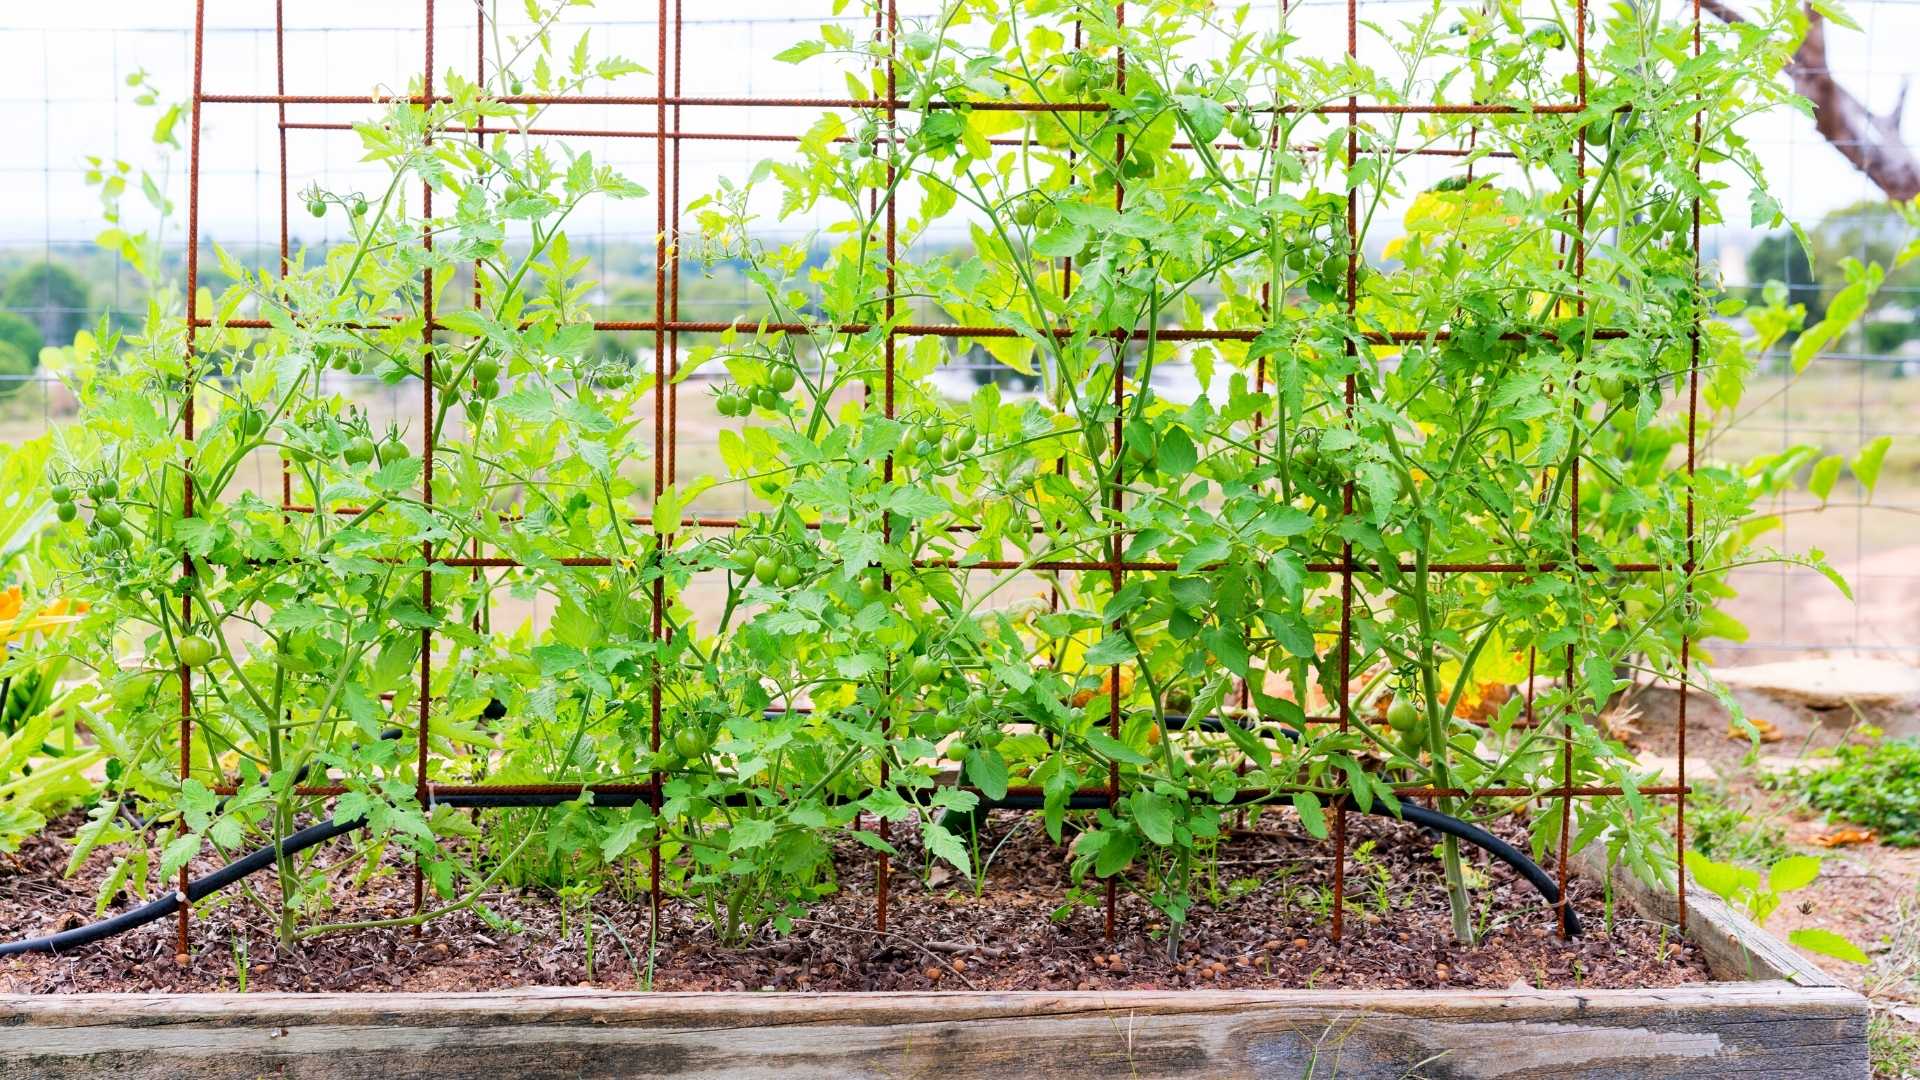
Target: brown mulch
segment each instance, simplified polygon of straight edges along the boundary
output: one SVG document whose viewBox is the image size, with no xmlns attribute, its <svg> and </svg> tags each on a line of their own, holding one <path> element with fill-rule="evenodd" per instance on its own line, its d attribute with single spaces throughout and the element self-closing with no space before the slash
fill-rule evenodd
<svg viewBox="0 0 1920 1080">
<path fill-rule="evenodd" d="M 630 879 L 623 895 L 596 896 L 592 978 L 579 913 L 562 923 L 559 902 L 547 892 L 499 890 L 485 898 L 493 923 L 468 909 L 414 930 L 360 930 L 305 942 L 287 956 L 276 955 L 273 914 L 233 890 L 195 909 L 192 960 L 176 962 L 174 920 L 167 919 L 67 955 L 0 958 L 0 992 L 235 991 L 245 966 L 247 990 L 259 991 L 445 991 L 578 984 L 663 990 L 1055 990 L 1213 988 L 1589 988 L 1673 986 L 1709 978 L 1701 952 L 1668 929 L 1620 914 L 1609 927 L 1598 888 L 1576 878 L 1570 891 L 1587 931 L 1571 943 L 1557 938 L 1553 913 L 1525 881 L 1470 849 L 1479 944 L 1454 945 L 1433 837 L 1403 823 L 1350 816 L 1345 940 L 1331 942 L 1327 928 L 1332 848 L 1300 834 L 1290 815 L 1270 816 L 1221 847 L 1212 878 L 1202 881 L 1175 959 L 1166 942 L 1166 918 L 1142 895 L 1121 889 L 1114 941 L 1105 941 L 1098 883 L 1084 892 L 1090 903 L 1054 916 L 1069 894 L 1068 854 L 1048 842 L 1035 815 L 996 811 L 981 842 L 983 852 L 1006 840 L 989 866 L 982 891 L 941 865 L 926 873 L 914 830 L 898 826 L 887 933 L 875 932 L 872 853 L 848 842 L 836 857 L 837 892 L 816 904 L 785 936 L 768 931 L 743 947 L 721 948 L 699 908 L 672 898 L 665 904 L 650 984 L 646 961 L 647 918 L 644 889 Z M 43 934 L 92 920 L 92 897 L 111 860 L 96 854 L 74 879 L 61 878 L 77 814 L 0 860 L 0 940 Z M 349 882 L 328 921 L 399 916 L 411 909 L 411 875 L 398 867 L 355 889 Z M 277 888 L 267 872 L 252 878 L 258 901 L 270 903 Z M 1507 821 L 1494 830 L 1519 843 L 1523 827 Z M 139 901 L 121 896 L 111 911 L 125 910 Z"/>
</svg>

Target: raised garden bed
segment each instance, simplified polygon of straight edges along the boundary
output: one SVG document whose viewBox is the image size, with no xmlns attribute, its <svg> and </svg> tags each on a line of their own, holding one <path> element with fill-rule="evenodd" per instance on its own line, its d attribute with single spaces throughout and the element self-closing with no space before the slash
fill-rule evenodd
<svg viewBox="0 0 1920 1080">
<path fill-rule="evenodd" d="M 781 164 L 683 193 L 679 130 L 689 63 L 662 4 L 655 60 L 550 56 L 546 22 L 521 74 L 478 34 L 471 84 L 439 70 L 429 1 L 417 94 L 380 99 L 353 130 L 387 190 L 337 190 L 280 162 L 283 238 L 293 189 L 339 244 L 234 284 L 201 307 L 200 151 L 204 108 L 288 101 L 204 88 L 204 11 L 196 14 L 184 306 L 72 368 L 83 420 L 41 468 L 61 531 L 37 611 L 80 612 L 8 667 L 53 683 L 69 660 L 97 673 L 97 693 L 33 715 L 9 761 L 49 754 L 56 715 L 68 731 L 31 805 L 95 808 L 71 884 L 43 835 L 16 866 L 7 933 L 59 933 L 130 881 L 160 895 L 108 944 L 12 962 L 0 1073 L 157 1076 L 1000 1075 L 1863 1075 L 1865 1005 L 1702 896 L 1677 931 L 1636 887 L 1562 889 L 1521 856 L 1612 840 L 1648 871 L 1686 846 L 1648 799 L 1686 797 L 1685 785 L 1649 786 L 1602 716 L 1629 669 L 1686 677 L 1720 582 L 1753 536 L 1736 526 L 1791 468 L 1697 468 L 1697 449 L 1790 320 L 1774 296 L 1742 332 L 1701 271 L 1699 224 L 1722 219 L 1702 160 L 1748 165 L 1730 124 L 1785 97 L 1773 78 L 1800 28 L 1787 8 L 1721 30 L 1586 5 L 1380 29 L 1348 3 L 1347 63 L 1323 64 L 1286 28 L 1228 24 L 1200 0 L 1174 5 L 973 5 L 989 18 L 902 22 L 873 3 L 875 40 L 836 24 L 765 59 L 839 68 L 853 99 L 704 98 L 705 106 L 800 110 Z M 600 319 L 562 224 L 653 200 L 652 320 Z M 653 131 L 533 128 L 546 104 L 615 104 L 599 85 L 652 71 Z M 1039 386 L 949 399 L 930 372 L 979 351 Z M 652 191 L 555 136 L 655 140 Z M 337 391 L 338 372 L 419 388 L 420 419 L 383 417 Z M 722 322 L 683 321 L 681 272 L 743 275 Z M 1886 445 L 1810 469 L 1829 488 L 1844 467 L 1870 492 Z M 780 218 L 834 240 L 770 244 L 761 202 L 779 187 Z M 44 782 L 83 773 L 81 712 L 103 762 L 80 791 Z M 1180 401 L 1155 376 L 1186 368 L 1204 392 Z M 278 485 L 248 487 L 249 461 L 282 460 Z M 1800 342 L 1839 338 L 1842 304 Z M 968 247 L 932 243 L 964 223 Z"/>
<path fill-rule="evenodd" d="M 1393 878 L 1391 921 L 1353 918 L 1344 944 L 1331 944 L 1274 884 L 1240 903 L 1197 913 L 1179 966 L 1167 958 L 1144 903 L 1123 904 L 1119 944 L 1105 946 L 1095 911 L 1052 924 L 1044 916 L 1060 895 L 1058 869 L 1008 860 L 979 900 L 946 884 L 925 888 L 901 866 L 891 935 L 873 935 L 861 915 L 872 893 L 851 856 L 842 894 L 788 938 L 730 951 L 703 944 L 688 912 L 670 908 L 653 993 L 639 992 L 619 946 L 602 944 L 594 987 L 526 984 L 585 981 L 580 934 L 558 935 L 550 899 L 503 895 L 496 910 L 523 923 L 521 934 L 489 936 L 479 920 L 456 916 L 411 932 L 364 933 L 323 942 L 295 961 L 271 962 L 270 926 L 252 927 L 240 908 L 205 918 L 208 946 L 184 969 L 171 960 L 168 928 L 156 926 L 78 956 L 19 958 L 0 967 L 9 988 L 172 988 L 229 992 L 15 994 L 0 999 L 0 1075 L 281 1076 L 873 1075 L 1256 1076 L 1866 1076 L 1866 1004 L 1708 894 L 1690 892 L 1686 934 L 1672 933 L 1673 900 L 1618 877 L 1611 926 L 1594 880 L 1576 878 L 1571 892 L 1590 929 L 1581 941 L 1564 945 L 1547 931 L 1552 918 L 1516 880 L 1494 868 L 1488 896 L 1512 916 L 1471 951 L 1451 947 L 1427 838 L 1411 828 L 1365 824 L 1353 836 Z M 1299 859 L 1294 890 L 1315 889 L 1327 871 L 1310 859 L 1325 851 L 1268 828 L 1231 845 L 1231 860 Z M 644 927 L 638 905 L 609 900 L 598 907 L 608 927 Z M 432 993 L 275 992 L 303 988 L 395 988 Z M 398 901 L 374 884 L 355 915 Z M 235 994 L 237 955 L 249 969 L 252 993 Z M 16 906 L 26 891 L 18 874 L 8 887 Z M 758 993 L 769 987 L 829 992 Z"/>
</svg>

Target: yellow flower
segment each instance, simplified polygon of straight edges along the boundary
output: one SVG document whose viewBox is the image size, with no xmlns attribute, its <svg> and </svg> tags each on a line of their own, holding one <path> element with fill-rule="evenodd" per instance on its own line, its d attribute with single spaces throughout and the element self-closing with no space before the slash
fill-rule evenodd
<svg viewBox="0 0 1920 1080">
<path fill-rule="evenodd" d="M 32 616 L 22 619 L 24 599 L 21 589 L 16 585 L 0 593 L 0 624 L 5 624 L 4 630 L 0 630 L 0 641 L 11 640 L 22 635 L 43 630 L 51 630 L 79 620 L 90 606 L 83 602 L 77 603 L 65 598 L 57 598 Z"/>
</svg>

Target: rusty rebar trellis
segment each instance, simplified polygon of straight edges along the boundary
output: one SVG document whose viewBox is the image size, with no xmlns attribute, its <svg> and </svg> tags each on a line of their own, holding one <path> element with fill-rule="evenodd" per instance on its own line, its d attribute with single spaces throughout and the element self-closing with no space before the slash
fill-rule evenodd
<svg viewBox="0 0 1920 1080">
<path fill-rule="evenodd" d="M 798 143 L 801 135 L 682 130 L 682 107 L 786 109 L 865 109 L 882 115 L 874 139 L 895 140 L 899 111 L 911 106 L 897 97 L 896 69 L 900 23 L 897 0 L 881 0 L 875 7 L 874 33 L 881 48 L 885 98 L 686 97 L 682 92 L 682 0 L 659 0 L 654 94 L 650 96 L 509 94 L 498 99 L 511 104 L 653 107 L 653 130 L 557 127 L 489 128 L 484 123 L 442 128 L 448 135 L 472 135 L 478 142 L 510 133 L 559 137 L 649 140 L 656 144 L 655 312 L 651 321 L 596 320 L 595 331 L 652 333 L 654 340 L 654 462 L 652 490 L 656 500 L 676 478 L 678 436 L 677 375 L 679 335 L 772 330 L 800 334 L 865 334 L 883 328 L 882 411 L 890 420 L 895 414 L 896 344 L 899 337 L 1011 338 L 1017 331 L 997 326 L 896 323 L 896 269 L 899 257 L 895 199 L 896 166 L 889 157 L 884 207 L 878 190 L 870 193 L 875 218 L 884 210 L 885 289 L 881 323 L 814 324 L 683 320 L 680 315 L 681 146 L 687 141 Z M 351 131 L 350 124 L 289 120 L 288 105 L 369 105 L 369 97 L 289 94 L 286 87 L 283 0 L 274 0 L 275 93 L 206 93 L 203 84 L 206 0 L 196 0 L 193 40 L 186 267 L 187 379 L 181 429 L 189 447 L 194 441 L 197 331 L 216 324 L 200 314 L 197 302 L 202 111 L 208 105 L 273 105 L 277 113 L 281 275 L 290 264 L 288 131 Z M 1578 114 L 1588 109 L 1587 0 L 1574 2 L 1577 98 L 1574 102 L 1385 104 L 1349 97 L 1344 104 L 1309 106 L 1275 102 L 1260 111 L 1283 114 L 1307 113 L 1345 119 L 1344 162 L 1349 171 L 1363 153 L 1461 158 L 1475 151 L 1454 147 L 1360 147 L 1359 118 L 1372 115 L 1497 116 Z M 422 629 L 415 739 L 416 796 L 425 807 L 437 796 L 606 794 L 645 798 L 657 813 L 664 779 L 656 770 L 645 783 L 437 784 L 430 781 L 430 716 L 433 704 L 433 631 Z M 1559 800 L 1559 924 L 1566 931 L 1568 845 L 1573 799 L 1622 795 L 1619 786 L 1573 784 L 1572 719 L 1562 719 L 1561 783 L 1547 788 L 1396 786 L 1396 793 L 1410 797 L 1509 797 Z M 1116 592 L 1128 573 L 1173 572 L 1175 562 L 1125 558 L 1123 528 L 1110 534 L 1106 559 L 1044 561 L 916 559 L 915 567 L 1106 574 Z M 1306 562 L 1308 572 L 1339 575 L 1338 666 L 1343 691 L 1336 715 L 1306 716 L 1307 723 L 1348 727 L 1352 720 L 1351 674 L 1355 577 L 1380 572 L 1380 567 L 1355 562 L 1351 540 L 1345 540 L 1338 562 Z M 1351 364 L 1359 358 L 1359 345 L 1417 344 L 1448 340 L 1447 330 L 1371 332 L 1358 327 L 1358 279 L 1362 257 L 1355 202 L 1348 198 L 1345 216 L 1344 354 Z M 433 270 L 422 270 L 422 502 L 432 507 L 436 396 L 434 370 L 437 334 L 451 331 L 434 313 Z M 1125 464 L 1122 414 L 1126 400 L 1126 346 L 1150 332 L 1137 328 L 1089 337 L 1111 345 L 1112 461 L 1106 465 L 1115 482 L 1103 509 L 1120 522 Z M 1569 471 L 1571 547 L 1565 559 L 1534 562 L 1432 562 L 1427 571 L 1447 574 L 1540 574 L 1601 569 L 1599 564 L 1581 560 L 1578 544 L 1578 456 Z M 1695 550 L 1695 511 L 1691 479 L 1696 463 L 1700 308 L 1696 296 L 1689 333 L 1684 586 L 1690 599 Z M 1685 866 L 1686 722 L 1691 636 L 1683 632 L 1680 655 L 1679 772 L 1676 784 L 1635 789 L 1641 793 L 1675 798 L 1675 863 Z M 422 542 L 421 603 L 433 611 L 433 568 L 513 568 L 523 565 L 516 559 L 485 555 L 476 545 L 470 554 L 437 554 L 431 540 Z M 1586 139 L 1578 135 L 1572 251 L 1579 314 L 1585 316 Z M 423 0 L 424 51 L 420 93 L 379 99 L 373 103 L 429 106 L 453 100 L 434 91 L 435 0 Z M 1100 113 L 1109 109 L 1099 102 L 932 102 L 925 108 L 1034 113 Z M 1346 804 L 1337 796 L 1333 806 L 1334 896 L 1330 934 L 1337 940 L 1343 932 Z M 192 769 L 193 699 L 191 668 L 180 665 L 179 776 L 187 780 Z M 1151 331 L 1159 341 L 1253 341 L 1259 330 L 1173 327 Z M 1105 784 L 1074 792 L 1115 807 L 1123 794 L 1119 766 L 1110 762 Z M 663 711 L 657 662 L 649 687 L 650 747 L 660 748 Z M 359 513 L 362 509 L 295 504 L 290 477 L 283 475 L 280 510 L 284 513 Z M 889 865 L 884 853 L 876 855 L 876 925 L 886 927 Z M 666 638 L 664 581 L 656 575 L 651 588 L 651 631 L 657 640 Z M 1116 670 L 1108 686 L 1108 730 L 1113 737 L 1120 735 L 1122 682 Z M 1358 59 L 1359 0 L 1346 0 L 1346 58 Z M 475 72 L 482 84 L 486 75 L 485 12 L 476 4 Z M 700 517 L 681 522 L 679 528 L 736 529 L 745 523 L 740 518 Z M 658 843 L 649 847 L 650 889 L 656 916 L 662 891 Z M 1698 277 L 1701 212 L 1697 195 L 1692 200 L 1691 257 Z M 634 516 L 626 523 L 654 530 L 655 558 L 673 541 L 647 516 Z M 182 513 L 194 515 L 191 455 L 183 464 Z M 1607 565 L 1613 572 L 1648 573 L 1670 569 L 1659 562 L 1627 562 Z M 1343 386 L 1344 418 L 1351 424 L 1357 400 L 1356 379 L 1349 373 Z M 557 558 L 562 566 L 595 568 L 615 565 L 608 556 Z M 1115 932 L 1115 880 L 1106 881 L 1105 928 L 1110 939 Z M 1691 0 L 1692 52 L 1698 57 L 1702 46 L 1700 0 Z M 342 785 L 317 783 L 296 786 L 295 793 L 319 797 L 344 793 Z M 183 903 L 178 916 L 178 950 L 188 953 L 190 907 Z M 1535 656 L 1529 656 L 1525 723 L 1533 724 Z M 266 319 L 220 320 L 223 329 L 265 329 Z M 1355 487 L 1350 477 L 1341 486 L 1342 513 L 1353 514 Z M 1588 334 L 1593 340 L 1625 339 L 1626 331 L 1599 327 Z M 1677 879 L 1679 919 L 1685 921 L 1686 883 L 1683 869 Z M 416 912 L 424 902 L 423 880 L 416 862 L 413 885 Z M 1074 286 L 1071 259 L 1062 268 L 1060 286 L 1063 296 Z M 422 217 L 432 216 L 432 185 L 422 182 Z M 1126 57 L 1122 50 L 1116 58 L 1118 85 L 1125 87 Z M 482 302 L 480 267 L 475 264 L 472 302 Z M 1038 332 L 1064 338 L 1075 335 L 1073 327 L 1050 327 Z M 1697 109 L 1693 121 L 1694 146 L 1702 145 L 1703 125 Z M 193 623 L 190 599 L 182 598 L 181 619 Z M 1125 0 L 1114 7 L 1115 23 L 1125 25 Z M 1038 795 L 1038 788 L 1014 786 L 1009 794 Z M 1022 146 L 1020 139 L 989 139 L 992 145 Z M 1125 186 L 1116 182 L 1116 208 L 1124 206 Z M 895 477 L 891 453 L 883 471 L 887 483 Z M 191 554 L 182 559 L 182 575 L 194 573 Z M 1261 358 L 1257 384 L 1264 388 L 1268 371 Z M 182 867 L 179 886 L 184 899 L 188 872 Z M 1482 156 L 1513 157 L 1510 151 L 1481 152 Z M 421 241 L 430 251 L 433 232 L 425 230 Z M 1075 23 L 1073 41 L 1079 47 L 1081 26 Z M 889 783 L 883 756 L 880 783 Z M 1525 335 L 1507 333 L 1502 339 L 1525 340 Z"/>
</svg>

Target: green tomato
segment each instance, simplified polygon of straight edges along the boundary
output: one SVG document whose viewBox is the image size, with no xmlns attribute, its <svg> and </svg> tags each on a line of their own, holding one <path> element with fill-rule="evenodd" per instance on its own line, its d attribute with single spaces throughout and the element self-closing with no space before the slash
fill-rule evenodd
<svg viewBox="0 0 1920 1080">
<path fill-rule="evenodd" d="M 909 676 L 915 684 L 922 687 L 931 685 L 938 681 L 943 673 L 942 665 L 933 657 L 922 654 L 914 658 L 909 667 Z"/>
<path fill-rule="evenodd" d="M 368 211 L 368 202 L 363 196 L 355 195 L 352 200 L 350 213 L 356 218 L 365 216 Z"/>
<path fill-rule="evenodd" d="M 1106 425 L 1099 423 L 1094 423 L 1087 428 L 1087 438 L 1092 456 L 1097 460 L 1101 460 L 1105 458 L 1109 445 L 1108 431 Z"/>
<path fill-rule="evenodd" d="M 95 511 L 94 518 L 100 525 L 110 528 L 121 523 L 122 519 L 122 513 L 118 508 L 112 505 L 101 505 Z"/>
<path fill-rule="evenodd" d="M 1070 67 L 1062 74 L 1060 85 L 1063 92 L 1070 96 L 1078 96 L 1086 89 L 1087 81 L 1085 73 L 1079 67 Z"/>
<path fill-rule="evenodd" d="M 778 587 L 785 589 L 791 589 L 799 585 L 802 575 L 798 567 L 790 563 L 780 565 L 776 576 L 775 583 Z"/>
<path fill-rule="evenodd" d="M 772 556 L 763 554 L 757 557 L 753 566 L 753 576 L 761 584 L 773 584 L 776 580 L 781 568 L 781 563 Z"/>
<path fill-rule="evenodd" d="M 317 219 L 325 216 L 327 211 L 326 204 L 322 199 L 316 197 L 309 201 L 308 208 L 311 215 Z"/>
<path fill-rule="evenodd" d="M 781 400 L 779 395 L 772 387 L 763 385 L 755 388 L 750 393 L 753 403 L 758 406 L 770 410 L 777 410 Z"/>
<path fill-rule="evenodd" d="M 239 426 L 243 435 L 250 438 L 260 435 L 266 428 L 266 415 L 258 409 L 247 407 L 240 412 Z"/>
<path fill-rule="evenodd" d="M 49 487 L 49 496 L 57 503 L 67 503 L 72 501 L 72 492 L 67 484 L 56 482 Z"/>
<path fill-rule="evenodd" d="M 1012 220 L 1018 225 L 1024 227 L 1032 226 L 1036 222 L 1039 210 L 1032 200 L 1022 199 L 1014 203 L 1011 213 Z"/>
<path fill-rule="evenodd" d="M 179 639 L 176 644 L 176 659 L 183 665 L 189 668 L 204 668 L 215 657 L 216 649 L 210 638 L 199 634 L 190 634 Z"/>
<path fill-rule="evenodd" d="M 100 480 L 89 486 L 88 493 L 94 501 L 99 502 L 117 497 L 118 493 L 117 481 L 109 477 Z"/>
<path fill-rule="evenodd" d="M 882 576 L 875 572 L 868 572 L 861 577 L 859 588 L 863 600 L 871 601 L 879 598 L 884 590 L 884 582 Z"/>
<path fill-rule="evenodd" d="M 489 356 L 482 356 L 476 360 L 473 366 L 473 375 L 476 381 L 496 380 L 500 373 L 500 364 L 496 358 Z"/>
<path fill-rule="evenodd" d="M 497 380 L 489 378 L 479 380 L 474 386 L 474 395 L 483 400 L 491 400 L 498 397 L 501 388 Z"/>
<path fill-rule="evenodd" d="M 377 447 L 376 451 L 379 462 L 384 466 L 403 459 L 409 456 L 408 447 L 397 437 L 392 437 L 380 443 Z"/>
<path fill-rule="evenodd" d="M 508 89 L 511 96 L 519 96 L 523 94 L 524 90 L 524 83 L 518 78 L 513 78 L 509 83 Z"/>
<path fill-rule="evenodd" d="M 680 757 L 690 760 L 701 758 L 708 751 L 710 744 L 704 733 L 694 728 L 681 728 L 673 734 L 672 747 Z"/>
<path fill-rule="evenodd" d="M 344 460 L 350 465 L 363 465 L 373 460 L 377 453 L 377 447 L 370 437 L 362 435 L 351 439 L 343 454 Z"/>
<path fill-rule="evenodd" d="M 1387 712 L 1387 722 L 1395 731 L 1405 734 L 1421 726 L 1421 715 L 1419 710 L 1408 698 L 1396 697 Z"/>
<path fill-rule="evenodd" d="M 773 367 L 769 373 L 767 385 L 777 393 L 784 394 L 792 390 L 796 384 L 797 378 L 794 370 L 789 366 L 782 365 Z"/>
<path fill-rule="evenodd" d="M 960 451 L 964 452 L 972 450 L 977 442 L 977 434 L 974 429 L 963 427 L 956 432 L 953 440 Z"/>
<path fill-rule="evenodd" d="M 70 522 L 76 519 L 78 512 L 77 506 L 72 501 L 65 501 L 56 503 L 56 515 L 61 522 Z"/>
</svg>

